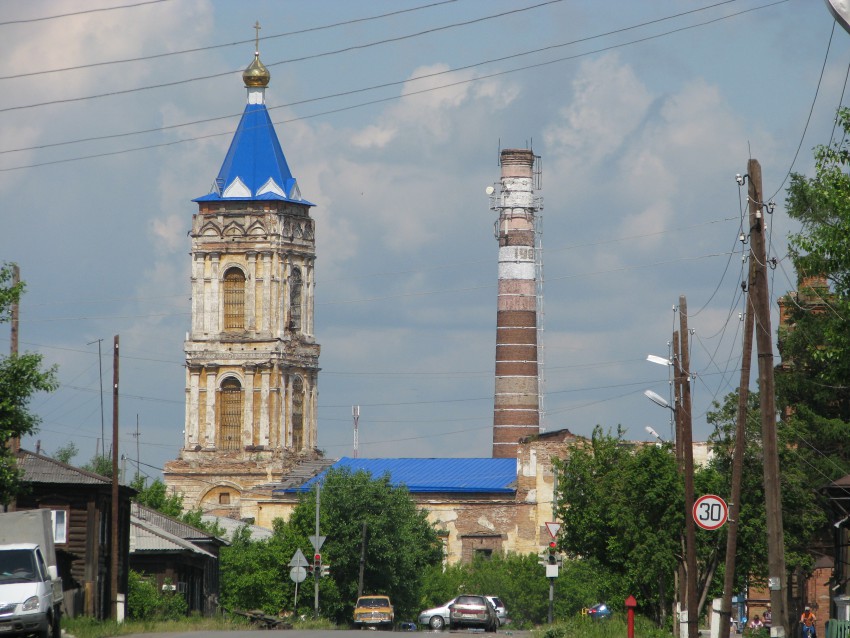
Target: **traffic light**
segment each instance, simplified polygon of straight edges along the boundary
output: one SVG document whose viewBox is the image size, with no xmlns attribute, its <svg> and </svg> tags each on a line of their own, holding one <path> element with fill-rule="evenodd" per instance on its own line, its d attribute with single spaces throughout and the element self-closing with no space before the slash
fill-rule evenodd
<svg viewBox="0 0 850 638">
<path fill-rule="evenodd" d="M 556 541 L 552 540 L 549 544 L 548 559 L 548 563 L 551 565 L 557 564 L 557 560 L 556 553 L 557 545 Z"/>
<path fill-rule="evenodd" d="M 314 556 L 314 567 L 317 566 L 321 565 L 321 554 L 317 552 Z"/>
</svg>

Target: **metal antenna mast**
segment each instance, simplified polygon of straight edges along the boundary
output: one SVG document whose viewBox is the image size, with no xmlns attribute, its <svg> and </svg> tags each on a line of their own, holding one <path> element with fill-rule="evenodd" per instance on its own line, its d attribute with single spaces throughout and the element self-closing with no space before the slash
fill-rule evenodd
<svg viewBox="0 0 850 638">
<path fill-rule="evenodd" d="M 354 427 L 353 442 L 353 457 L 358 459 L 358 451 L 359 443 L 358 432 L 358 428 L 360 412 L 360 405 L 352 406 L 352 411 Z"/>
</svg>

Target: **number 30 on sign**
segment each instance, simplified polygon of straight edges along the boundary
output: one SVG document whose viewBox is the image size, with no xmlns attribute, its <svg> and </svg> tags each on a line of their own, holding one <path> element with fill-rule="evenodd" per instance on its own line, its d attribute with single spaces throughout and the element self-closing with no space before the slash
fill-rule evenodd
<svg viewBox="0 0 850 638">
<path fill-rule="evenodd" d="M 704 495 L 696 500 L 693 507 L 693 518 L 697 525 L 706 530 L 715 530 L 723 526 L 727 520 L 728 516 L 728 508 L 726 503 L 721 497 L 714 495 Z"/>
</svg>

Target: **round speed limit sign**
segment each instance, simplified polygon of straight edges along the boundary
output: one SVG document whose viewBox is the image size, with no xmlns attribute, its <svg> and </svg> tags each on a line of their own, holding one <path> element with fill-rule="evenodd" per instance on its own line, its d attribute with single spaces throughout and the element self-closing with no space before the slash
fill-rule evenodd
<svg viewBox="0 0 850 638">
<path fill-rule="evenodd" d="M 727 520 L 728 516 L 728 508 L 726 503 L 721 497 L 714 495 L 704 495 L 696 500 L 693 507 L 693 518 L 697 525 L 706 530 L 715 530 L 723 526 Z"/>
</svg>

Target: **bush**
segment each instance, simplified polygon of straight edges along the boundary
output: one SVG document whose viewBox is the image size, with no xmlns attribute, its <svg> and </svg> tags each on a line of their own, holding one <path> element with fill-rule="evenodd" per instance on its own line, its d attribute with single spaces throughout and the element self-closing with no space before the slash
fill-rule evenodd
<svg viewBox="0 0 850 638">
<path fill-rule="evenodd" d="M 128 617 L 133 620 L 175 620 L 185 617 L 188 611 L 188 605 L 183 595 L 174 591 L 160 591 L 154 579 L 143 574 L 130 570 L 128 580 Z M 170 585 L 170 580 L 165 582 Z"/>
</svg>

